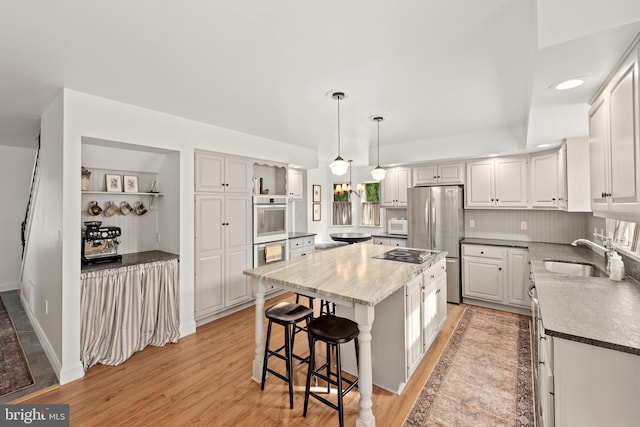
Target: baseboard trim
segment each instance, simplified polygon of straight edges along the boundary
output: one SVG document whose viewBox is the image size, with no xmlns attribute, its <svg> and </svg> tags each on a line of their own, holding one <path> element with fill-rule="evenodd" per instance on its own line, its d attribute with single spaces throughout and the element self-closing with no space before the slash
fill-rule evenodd
<svg viewBox="0 0 640 427">
<path fill-rule="evenodd" d="M 24 310 L 31 323 L 31 324 L 46 355 L 50 362 L 59 382 L 62 383 L 61 378 L 61 364 L 37 319 L 31 311 L 28 302 L 24 298 L 24 293 L 20 291 L 20 300 Z"/>
<path fill-rule="evenodd" d="M 473 299 L 474 298 L 463 297 L 463 303 L 466 304 L 479 306 L 492 309 L 499 310 L 522 315 L 531 316 L 531 310 L 528 308 L 513 306 L 497 303 L 479 300 Z"/>
<path fill-rule="evenodd" d="M 0 292 L 6 292 L 20 289 L 20 283 L 18 282 L 6 282 L 8 283 L 4 283 L 0 284 Z"/>
<path fill-rule="evenodd" d="M 205 315 L 196 319 L 196 327 L 198 327 L 208 323 L 227 316 L 234 313 L 255 305 L 255 299 L 246 302 L 215 313 L 209 315 Z M 274 297 L 279 296 L 290 291 L 284 290 L 279 289 L 264 296 L 266 301 Z"/>
</svg>

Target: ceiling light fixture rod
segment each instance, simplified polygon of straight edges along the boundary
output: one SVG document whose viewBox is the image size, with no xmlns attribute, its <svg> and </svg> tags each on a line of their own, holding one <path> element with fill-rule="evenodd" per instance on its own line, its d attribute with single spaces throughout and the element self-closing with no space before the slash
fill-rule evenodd
<svg viewBox="0 0 640 427">
<path fill-rule="evenodd" d="M 375 169 L 371 171 L 371 175 L 376 181 L 380 181 L 385 178 L 386 174 L 386 170 L 380 167 L 380 122 L 385 119 L 381 116 L 374 116 L 369 119 L 377 122 L 377 165 Z"/>
<path fill-rule="evenodd" d="M 340 136 L 340 100 L 344 99 L 346 96 L 344 92 L 335 92 L 331 94 L 332 98 L 338 101 L 338 107 L 337 111 L 338 115 L 337 120 L 338 142 L 338 155 L 333 162 L 329 164 L 332 173 L 338 176 L 344 175 L 347 171 L 349 164 L 341 157 L 340 152 L 341 145 Z"/>
</svg>

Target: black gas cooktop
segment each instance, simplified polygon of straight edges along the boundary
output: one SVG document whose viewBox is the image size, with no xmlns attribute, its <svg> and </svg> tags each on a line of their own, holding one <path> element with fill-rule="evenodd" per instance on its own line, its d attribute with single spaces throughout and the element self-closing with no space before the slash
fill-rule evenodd
<svg viewBox="0 0 640 427">
<path fill-rule="evenodd" d="M 423 263 L 433 256 L 440 252 L 438 251 L 423 250 L 415 249 L 401 248 L 397 248 L 380 255 L 374 257 L 374 258 L 419 264 Z"/>
</svg>

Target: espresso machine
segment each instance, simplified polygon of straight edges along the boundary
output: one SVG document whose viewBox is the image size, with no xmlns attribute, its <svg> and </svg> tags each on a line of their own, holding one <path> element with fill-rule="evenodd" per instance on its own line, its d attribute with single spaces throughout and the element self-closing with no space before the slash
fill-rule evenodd
<svg viewBox="0 0 640 427">
<path fill-rule="evenodd" d="M 121 260 L 122 256 L 117 253 L 117 246 L 120 242 L 115 239 L 121 235 L 121 231 L 120 227 L 106 226 L 102 228 L 101 221 L 89 221 L 84 223 L 86 228 L 82 230 L 82 262 L 85 264 L 91 264 L 103 262 L 109 262 Z"/>
</svg>

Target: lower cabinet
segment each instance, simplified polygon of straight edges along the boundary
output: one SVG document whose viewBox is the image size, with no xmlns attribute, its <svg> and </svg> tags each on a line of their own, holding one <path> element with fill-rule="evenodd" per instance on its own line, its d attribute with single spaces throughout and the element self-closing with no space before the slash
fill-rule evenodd
<svg viewBox="0 0 640 427">
<path fill-rule="evenodd" d="M 446 317 L 447 308 L 446 297 L 446 260 L 442 259 L 420 275 L 411 279 L 402 287 L 375 306 L 375 318 L 371 333 L 373 383 L 378 387 L 399 395 L 401 393 L 441 329 Z M 353 345 L 344 345 L 342 349 L 342 367 L 347 372 L 356 374 L 357 370 Z M 351 307 L 336 305 L 336 315 L 355 320 L 355 310 Z"/>
<path fill-rule="evenodd" d="M 463 260 L 463 297 L 500 304 L 525 308 L 529 308 L 530 302 L 528 295 L 528 250 L 520 248 L 510 248 L 506 247 L 462 244 Z"/>
<path fill-rule="evenodd" d="M 547 411 L 543 412 L 544 426 L 583 426 L 588 427 L 607 426 L 626 427 L 637 426 L 640 418 L 640 407 L 638 403 L 638 393 L 640 389 L 640 356 L 570 340 L 546 336 L 552 340 L 547 352 L 551 366 L 542 365 L 538 372 L 538 376 L 545 372 L 547 383 L 543 384 L 541 400 Z"/>
<path fill-rule="evenodd" d="M 308 255 L 315 252 L 315 240 L 314 236 L 306 236 L 297 238 L 289 239 L 289 259 L 295 258 Z"/>
<path fill-rule="evenodd" d="M 407 367 L 407 378 L 412 374 L 440 330 L 446 319 L 446 263 L 444 259 L 431 267 L 420 276 L 414 279 L 405 285 L 406 295 L 405 313 L 406 317 Z"/>
<path fill-rule="evenodd" d="M 249 278 L 243 275 L 243 271 L 252 267 L 253 249 L 251 231 L 251 197 L 240 195 L 196 195 L 195 206 L 196 233 L 195 240 L 195 317 L 197 322 L 231 307 L 249 301 L 253 297 Z"/>
<path fill-rule="evenodd" d="M 372 244 L 377 245 L 381 245 L 401 247 L 407 247 L 407 238 L 381 237 L 373 237 Z"/>
</svg>

